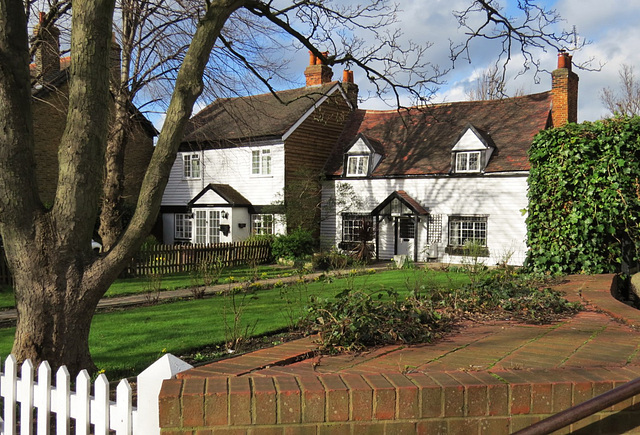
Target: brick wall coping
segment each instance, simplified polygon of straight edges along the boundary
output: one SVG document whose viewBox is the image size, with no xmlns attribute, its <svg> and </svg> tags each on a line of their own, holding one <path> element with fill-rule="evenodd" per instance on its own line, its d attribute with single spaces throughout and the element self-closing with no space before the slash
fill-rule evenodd
<svg viewBox="0 0 640 435">
<path fill-rule="evenodd" d="M 234 429 L 237 433 L 313 433 L 347 433 L 383 427 L 390 434 L 402 428 L 410 433 L 457 433 L 466 426 L 473 433 L 510 433 L 552 414 L 589 399 L 640 376 L 640 366 L 621 368 L 478 372 L 394 373 L 361 375 L 345 373 L 298 376 L 213 376 L 205 378 L 184 378 L 165 381 L 160 394 L 161 426 L 165 434 L 206 434 Z M 619 411 L 629 412 L 640 400 L 640 396 L 636 396 L 598 415 L 598 420 Z M 595 420 L 588 419 L 575 425 L 572 430 Z"/>
<path fill-rule="evenodd" d="M 583 275 L 574 275 L 567 277 L 570 283 L 574 283 L 578 288 L 574 290 L 584 302 L 593 305 L 599 311 L 605 312 L 612 317 L 634 328 L 640 328 L 640 310 L 630 306 L 617 299 L 612 295 L 616 292 L 617 279 L 615 274 L 589 276 Z M 611 285 L 606 285 L 609 280 Z M 563 290 L 563 285 L 558 287 Z"/>
</svg>

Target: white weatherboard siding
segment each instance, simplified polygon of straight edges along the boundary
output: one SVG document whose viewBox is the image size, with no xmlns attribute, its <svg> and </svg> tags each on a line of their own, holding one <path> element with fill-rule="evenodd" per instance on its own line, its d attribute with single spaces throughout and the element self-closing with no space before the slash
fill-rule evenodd
<svg viewBox="0 0 640 435">
<path fill-rule="evenodd" d="M 335 195 L 336 183 L 349 183 L 363 204 L 361 209 L 348 208 L 340 210 L 324 209 L 321 230 L 322 239 L 325 246 L 335 246 L 341 241 L 342 227 L 341 212 L 361 212 L 368 213 L 395 191 L 403 190 L 418 202 L 434 216 L 440 215 L 442 219 L 442 231 L 441 240 L 438 244 L 438 261 L 457 264 L 467 262 L 467 258 L 445 254 L 445 249 L 448 243 L 448 217 L 452 215 L 487 215 L 487 245 L 490 257 L 481 258 L 486 265 L 493 265 L 506 260 L 513 265 L 521 265 L 525 259 L 526 249 L 526 234 L 525 217 L 520 210 L 527 208 L 527 173 L 505 175 L 489 175 L 466 177 L 447 177 L 400 179 L 342 179 L 325 182 L 323 189 L 323 199 L 325 204 L 330 203 L 329 198 Z M 394 234 L 393 225 L 385 220 L 381 223 L 380 240 L 380 257 L 384 259 L 392 258 L 394 247 Z M 418 242 L 418 261 L 426 261 L 427 237 L 423 216 L 417 230 Z"/>
<path fill-rule="evenodd" d="M 280 199 L 284 188 L 284 144 L 276 144 L 276 145 L 209 150 L 200 151 L 201 156 L 203 176 L 199 179 L 183 179 L 183 152 L 178 154 L 171 171 L 169 180 L 163 196 L 162 206 L 174 206 L 185 205 L 209 184 L 228 184 L 250 201 L 253 205 L 269 205 Z M 252 166 L 252 150 L 269 148 L 271 152 L 271 175 L 255 175 L 251 174 Z"/>
</svg>

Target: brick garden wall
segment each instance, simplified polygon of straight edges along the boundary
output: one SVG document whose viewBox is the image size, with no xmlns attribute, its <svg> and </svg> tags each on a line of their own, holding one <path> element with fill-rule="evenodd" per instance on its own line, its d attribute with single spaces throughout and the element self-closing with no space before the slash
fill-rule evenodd
<svg viewBox="0 0 640 435">
<path fill-rule="evenodd" d="M 523 428 L 539 420 L 596 396 L 640 375 L 640 368 L 613 368 L 521 371 L 485 372 L 459 372 L 368 374 L 325 374 L 314 376 L 238 376 L 188 377 L 165 381 L 160 396 L 160 410 L 162 434 L 199 435 L 223 433 L 278 434 L 424 433 L 433 434 L 507 434 Z M 636 410 L 640 395 L 565 429 L 575 431 L 583 428 L 584 433 L 621 433 L 640 424 L 640 412 Z"/>
</svg>

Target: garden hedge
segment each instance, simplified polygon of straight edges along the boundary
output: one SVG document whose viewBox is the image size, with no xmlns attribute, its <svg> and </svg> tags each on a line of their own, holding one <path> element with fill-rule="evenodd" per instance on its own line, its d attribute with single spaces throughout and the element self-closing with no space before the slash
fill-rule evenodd
<svg viewBox="0 0 640 435">
<path fill-rule="evenodd" d="M 617 117 L 595 122 L 588 122 L 542 131 L 535 138 L 530 151 L 529 200 L 527 221 L 529 250 L 526 265 L 533 270 L 566 273 L 595 273 L 626 272 L 629 266 L 637 263 L 640 244 L 640 117 Z"/>
</svg>

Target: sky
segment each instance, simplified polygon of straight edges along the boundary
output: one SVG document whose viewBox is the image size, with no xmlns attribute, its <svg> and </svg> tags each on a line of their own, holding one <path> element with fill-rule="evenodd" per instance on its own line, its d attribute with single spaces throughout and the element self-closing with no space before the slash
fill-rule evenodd
<svg viewBox="0 0 640 435">
<path fill-rule="evenodd" d="M 636 77 L 640 78 L 640 0 L 549 0 L 542 2 L 557 11 L 564 20 L 559 26 L 570 31 L 575 26 L 579 39 L 589 41 L 584 47 L 573 53 L 574 64 L 582 64 L 592 59 L 591 70 L 573 69 L 579 76 L 579 121 L 593 121 L 607 116 L 608 112 L 600 100 L 601 89 L 609 87 L 615 90 L 620 86 L 618 73 L 622 64 L 628 64 L 635 67 Z M 449 40 L 460 41 L 463 36 L 452 13 L 453 9 L 461 10 L 469 4 L 469 0 L 401 0 L 400 5 L 402 10 L 398 16 L 398 22 L 406 38 L 421 43 L 433 43 L 428 51 L 429 61 L 443 68 L 452 67 L 449 57 Z M 449 102 L 466 100 L 469 83 L 474 81 L 478 74 L 492 65 L 498 56 L 499 47 L 486 41 L 479 41 L 471 48 L 471 63 L 463 61 L 457 62 L 445 79 L 446 83 L 440 87 L 433 101 L 440 102 L 445 101 Z M 537 84 L 532 74 L 528 73 L 514 78 L 522 65 L 521 59 L 515 57 L 511 63 L 510 76 L 507 81 L 507 92 L 521 90 L 527 93 L 543 92 L 551 88 L 551 78 L 549 72 L 542 72 Z M 542 68 L 552 71 L 557 65 L 557 51 L 537 52 Z M 309 59 L 305 51 L 294 56 L 289 70 L 300 71 L 300 85 L 304 84 L 302 73 Z M 361 108 L 378 109 L 389 109 L 378 99 L 370 99 L 360 104 Z M 364 95 L 369 87 L 361 71 L 355 70 L 354 79 Z M 337 66 L 334 70 L 334 79 L 341 79 L 341 71 Z M 512 7 L 516 0 L 508 0 Z"/>
</svg>

